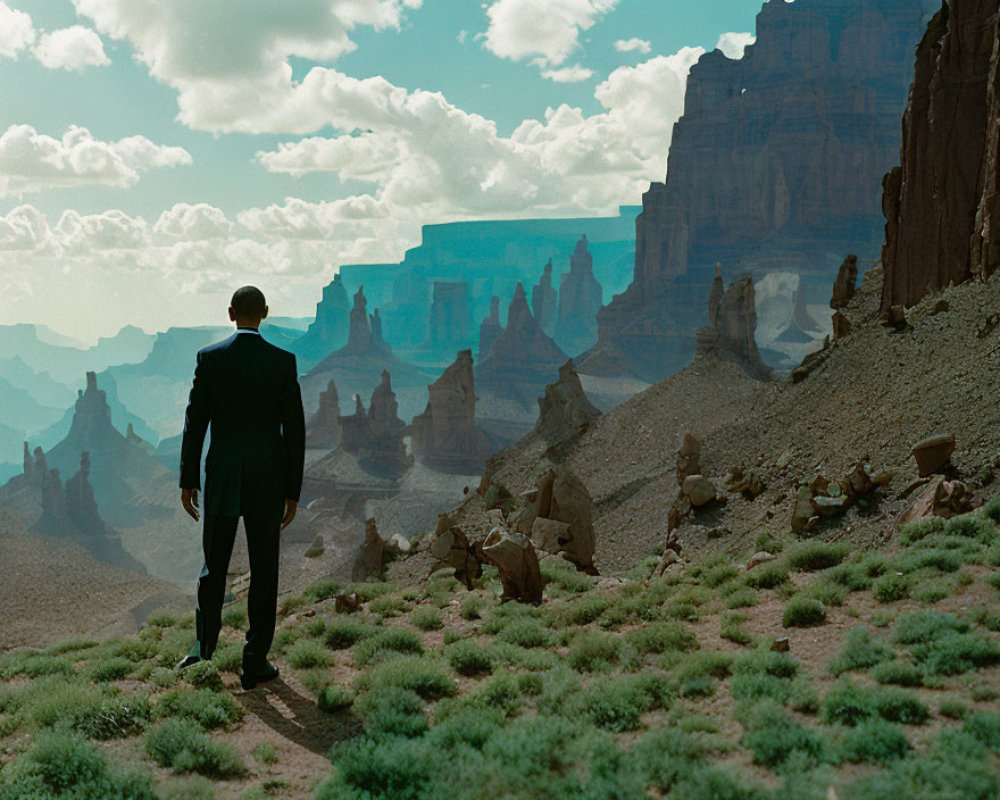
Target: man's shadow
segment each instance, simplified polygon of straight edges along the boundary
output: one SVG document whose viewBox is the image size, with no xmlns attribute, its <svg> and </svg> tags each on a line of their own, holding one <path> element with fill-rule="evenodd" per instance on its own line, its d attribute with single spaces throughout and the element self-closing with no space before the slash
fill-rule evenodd
<svg viewBox="0 0 1000 800">
<path fill-rule="evenodd" d="M 236 694 L 237 698 L 246 710 L 256 715 L 273 730 L 284 738 L 319 755 L 326 756 L 334 744 L 351 738 L 361 731 L 361 723 L 349 710 L 332 713 L 322 712 L 313 700 L 298 693 L 279 677 L 251 691 Z"/>
</svg>

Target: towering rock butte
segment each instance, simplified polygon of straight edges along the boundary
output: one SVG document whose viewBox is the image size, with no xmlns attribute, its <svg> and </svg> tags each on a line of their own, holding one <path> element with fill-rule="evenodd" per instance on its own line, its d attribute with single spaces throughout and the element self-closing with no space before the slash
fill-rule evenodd
<svg viewBox="0 0 1000 800">
<path fill-rule="evenodd" d="M 431 306 L 427 347 L 436 352 L 446 351 L 452 352 L 465 345 L 468 335 L 469 320 L 468 287 L 465 282 L 455 282 L 435 281 L 433 287 L 433 298 Z"/>
<path fill-rule="evenodd" d="M 550 258 L 543 269 L 543 273 L 538 283 L 532 288 L 531 307 L 533 315 L 544 332 L 550 336 L 554 336 L 558 314 L 558 294 L 552 285 L 552 274 L 553 266 Z"/>
<path fill-rule="evenodd" d="M 359 395 L 355 395 L 356 414 L 341 418 L 341 446 L 345 452 L 356 455 L 361 466 L 367 471 L 379 477 L 398 477 L 411 466 L 411 460 L 406 454 L 403 438 L 407 430 L 406 424 L 398 416 L 398 406 L 391 385 L 390 373 L 383 371 L 381 381 L 372 394 L 370 405 L 367 413 Z"/>
<path fill-rule="evenodd" d="M 554 445 L 574 441 L 584 434 L 600 416 L 601 412 L 587 398 L 578 375 L 574 370 L 572 359 L 560 367 L 558 381 L 545 387 L 544 395 L 538 399 L 539 416 L 534 432 Z"/>
<path fill-rule="evenodd" d="M 87 549 L 97 560 L 145 574 L 146 568 L 123 548 L 120 534 L 106 523 L 99 512 L 93 489 L 89 482 L 90 466 L 90 454 L 86 451 L 80 454 L 77 471 L 62 485 L 59 470 L 50 467 L 42 448 L 37 447 L 32 454 L 26 441 L 24 447 L 24 471 L 0 489 L 0 503 L 12 502 L 19 511 L 34 516 L 29 528 L 34 532 L 73 541 Z"/>
<path fill-rule="evenodd" d="M 311 448 L 334 449 L 339 446 L 341 438 L 341 416 L 339 404 L 339 397 L 335 383 L 331 378 L 326 389 L 320 395 L 319 406 L 316 412 L 309 420 L 307 426 L 307 446 Z"/>
<path fill-rule="evenodd" d="M 709 318 L 715 320 L 714 324 L 696 331 L 697 351 L 699 356 L 713 355 L 737 362 L 751 375 L 762 379 L 770 376 L 770 370 L 761 359 L 755 340 L 756 324 L 756 308 L 752 276 L 745 276 L 733 282 L 718 300 L 714 285 L 709 301 Z"/>
<path fill-rule="evenodd" d="M 555 337 L 559 344 L 570 353 L 579 354 L 593 346 L 597 340 L 597 316 L 603 305 L 602 288 L 595 278 L 593 272 L 593 259 L 589 251 L 587 236 L 583 235 L 577 243 L 570 261 L 570 270 L 563 275 L 560 283 L 558 320 Z"/>
<path fill-rule="evenodd" d="M 416 459 L 434 470 L 450 474 L 469 475 L 481 474 L 485 459 L 491 454 L 486 435 L 475 424 L 476 396 L 471 349 L 458 352 L 455 362 L 447 368 L 440 378 L 428 387 L 429 398 L 426 410 L 413 419 L 411 432 L 413 449 Z"/>
<path fill-rule="evenodd" d="M 1000 263 L 1000 164 L 998 160 L 1000 104 L 1000 38 L 997 0 L 949 0 L 932 19 L 917 50 L 914 78 L 904 119 L 900 163 L 884 177 L 883 208 L 886 220 L 882 258 L 884 269 L 882 313 L 888 315 L 893 306 L 911 307 L 928 293 L 975 276 L 989 277 Z"/>
<path fill-rule="evenodd" d="M 321 300 L 316 304 L 316 317 L 304 335 L 292 344 L 291 348 L 300 361 L 300 366 L 307 369 L 346 343 L 350 327 L 350 316 L 351 306 L 340 274 L 338 273 L 331 282 L 324 287 Z"/>
<path fill-rule="evenodd" d="M 643 197 L 643 211 L 636 220 L 636 246 L 633 284 L 598 314 L 599 343 L 591 354 L 595 363 L 624 363 L 647 381 L 662 378 L 688 363 L 704 297 L 717 261 L 731 266 L 733 274 L 752 273 L 759 279 L 773 270 L 800 273 L 815 301 L 824 300 L 843 253 L 857 252 L 863 261 L 875 261 L 881 242 L 878 185 L 899 147 L 899 122 L 912 75 L 912 49 L 922 34 L 924 14 L 938 5 L 928 0 L 768 0 L 757 17 L 757 38 L 740 60 L 731 60 L 718 50 L 705 55 L 692 67 L 687 84 L 684 113 L 674 128 L 666 183 L 654 183 Z M 588 357 L 578 367 L 588 373 Z"/>
<path fill-rule="evenodd" d="M 508 311 L 507 325 L 480 363 L 475 378 L 481 392 L 488 393 L 500 398 L 515 400 L 526 408 L 532 407 L 537 398 L 558 373 L 559 368 L 568 358 L 555 342 L 544 333 L 531 313 L 522 284 L 518 283 Z"/>
<path fill-rule="evenodd" d="M 151 487 L 171 479 L 169 470 L 155 459 L 144 442 L 124 435 L 113 426 L 105 392 L 98 388 L 96 374 L 89 371 L 86 375 L 86 388 L 79 392 L 70 429 L 65 438 L 46 453 L 47 464 L 64 475 L 74 474 L 78 469 L 82 452 L 89 452 L 88 477 L 103 515 L 116 528 L 125 528 L 143 523 L 146 513 L 137 501 L 137 497 L 149 495 Z"/>
<path fill-rule="evenodd" d="M 499 309 L 499 298 L 495 296 L 491 298 L 490 315 L 484 319 L 480 326 L 478 358 L 481 361 L 488 353 L 493 344 L 503 332 L 503 327 L 500 322 Z"/>
</svg>

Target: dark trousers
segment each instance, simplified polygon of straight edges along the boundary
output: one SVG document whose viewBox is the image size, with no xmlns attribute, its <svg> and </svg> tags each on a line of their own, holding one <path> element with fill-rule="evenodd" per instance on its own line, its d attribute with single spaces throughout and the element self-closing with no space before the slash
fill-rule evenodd
<svg viewBox="0 0 1000 800">
<path fill-rule="evenodd" d="M 263 668 L 274 637 L 278 583 L 280 521 L 274 517 L 244 516 L 251 575 L 248 603 L 249 628 L 243 653 L 243 671 L 252 674 Z M 196 618 L 198 653 L 203 660 L 211 658 L 218 642 L 228 569 L 235 540 L 239 517 L 205 514 L 203 532 L 204 565 L 198 583 Z"/>
</svg>

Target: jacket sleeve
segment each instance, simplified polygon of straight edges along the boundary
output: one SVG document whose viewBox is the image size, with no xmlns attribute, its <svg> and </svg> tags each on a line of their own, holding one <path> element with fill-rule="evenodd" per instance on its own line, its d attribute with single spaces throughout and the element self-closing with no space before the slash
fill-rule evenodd
<svg viewBox="0 0 1000 800">
<path fill-rule="evenodd" d="M 298 502 L 300 497 L 303 478 L 305 450 L 305 421 L 300 388 L 297 377 L 297 369 L 295 355 L 290 356 L 290 372 L 284 384 L 281 400 L 282 433 L 286 459 L 285 490 L 284 498 Z"/>
<path fill-rule="evenodd" d="M 205 369 L 201 352 L 199 352 L 185 416 L 180 459 L 180 488 L 201 489 L 200 473 L 201 458 L 205 436 L 210 420 L 210 404 Z"/>
</svg>

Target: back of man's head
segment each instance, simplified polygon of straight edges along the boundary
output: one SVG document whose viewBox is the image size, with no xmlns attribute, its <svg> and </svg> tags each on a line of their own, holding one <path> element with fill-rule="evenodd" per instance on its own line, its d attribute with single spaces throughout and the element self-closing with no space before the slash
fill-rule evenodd
<svg viewBox="0 0 1000 800">
<path fill-rule="evenodd" d="M 262 319 L 266 312 L 266 301 L 264 295 L 257 287 L 250 285 L 239 287 L 233 294 L 230 305 L 236 317 L 242 319 Z"/>
</svg>

